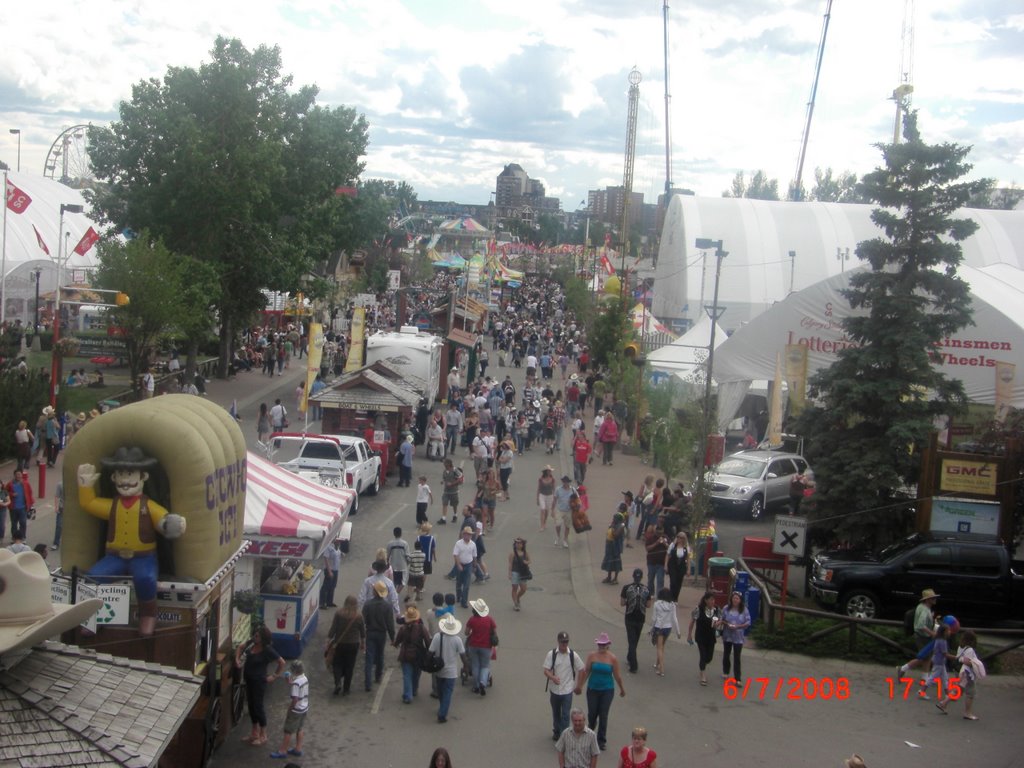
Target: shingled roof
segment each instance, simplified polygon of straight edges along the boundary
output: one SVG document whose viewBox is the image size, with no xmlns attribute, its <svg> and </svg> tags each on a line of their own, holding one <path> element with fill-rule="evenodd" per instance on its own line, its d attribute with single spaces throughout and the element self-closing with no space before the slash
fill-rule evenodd
<svg viewBox="0 0 1024 768">
<path fill-rule="evenodd" d="M 48 641 L 30 651 L 5 655 L 0 670 L 0 765 L 22 768 L 61 768 L 68 766 L 144 768 L 155 765 L 199 697 L 202 681 L 189 672 Z"/>
</svg>

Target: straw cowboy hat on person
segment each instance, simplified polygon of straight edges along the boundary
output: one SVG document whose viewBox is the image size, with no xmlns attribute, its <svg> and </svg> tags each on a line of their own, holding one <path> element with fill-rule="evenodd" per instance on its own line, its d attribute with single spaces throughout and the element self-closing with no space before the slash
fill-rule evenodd
<svg viewBox="0 0 1024 768">
<path fill-rule="evenodd" d="M 388 593 L 388 589 L 386 584 L 382 581 L 376 581 L 373 586 L 374 591 L 378 596 L 382 598 L 387 597 Z"/>
<path fill-rule="evenodd" d="M 410 605 L 405 608 L 405 622 L 414 622 L 420 620 L 421 616 L 419 610 L 414 606 Z"/>
<path fill-rule="evenodd" d="M 936 599 L 942 596 L 936 593 L 931 588 L 923 590 L 919 603 L 932 599 Z"/>
<path fill-rule="evenodd" d="M 854 753 L 850 758 L 845 759 L 846 768 L 866 768 L 866 765 L 862 757 Z"/>
<path fill-rule="evenodd" d="M 44 560 L 35 552 L 12 553 L 5 549 L 0 549 L 0 653 L 30 647 L 75 627 L 102 608 L 104 602 L 99 599 L 88 599 L 74 605 L 53 604 L 51 600 L 50 575 Z"/>
<path fill-rule="evenodd" d="M 462 629 L 462 623 L 451 614 L 447 614 L 438 621 L 438 628 L 443 634 L 451 636 L 458 635 Z"/>
</svg>

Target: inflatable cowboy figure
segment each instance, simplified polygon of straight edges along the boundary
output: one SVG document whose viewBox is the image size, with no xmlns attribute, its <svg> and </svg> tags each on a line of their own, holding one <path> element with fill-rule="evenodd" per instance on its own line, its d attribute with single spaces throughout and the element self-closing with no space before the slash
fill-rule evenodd
<svg viewBox="0 0 1024 768">
<path fill-rule="evenodd" d="M 141 635 L 148 636 L 154 632 L 156 621 L 156 593 L 158 570 L 155 535 L 159 533 L 169 539 L 179 538 L 185 532 L 186 521 L 182 516 L 172 514 L 142 493 L 144 485 L 157 460 L 146 456 L 139 447 L 119 447 L 113 456 L 101 459 L 102 469 L 111 471 L 111 479 L 118 495 L 114 500 L 97 497 L 95 487 L 100 476 L 91 463 L 78 466 L 79 501 L 82 508 L 90 514 L 107 521 L 106 555 L 89 570 L 88 575 L 102 581 L 131 575 L 135 588 L 139 609 Z"/>
</svg>

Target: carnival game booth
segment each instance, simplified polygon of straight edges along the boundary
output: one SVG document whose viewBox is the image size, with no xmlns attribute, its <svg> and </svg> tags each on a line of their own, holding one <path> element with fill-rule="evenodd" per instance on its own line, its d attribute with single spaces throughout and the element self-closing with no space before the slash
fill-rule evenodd
<svg viewBox="0 0 1024 768">
<path fill-rule="evenodd" d="M 351 524 L 346 521 L 356 495 L 353 490 L 324 486 L 288 471 L 250 452 L 248 458 L 244 534 L 251 544 L 237 566 L 235 586 L 237 590 L 249 589 L 258 592 L 263 601 L 264 622 L 273 634 L 275 648 L 286 658 L 298 658 L 316 630 L 318 623 L 319 595 L 324 573 L 314 564 L 337 538 L 350 538 Z"/>
</svg>

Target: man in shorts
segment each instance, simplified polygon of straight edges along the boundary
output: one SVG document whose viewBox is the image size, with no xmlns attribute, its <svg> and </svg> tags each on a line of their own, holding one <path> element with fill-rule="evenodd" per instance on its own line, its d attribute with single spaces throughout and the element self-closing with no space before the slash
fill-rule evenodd
<svg viewBox="0 0 1024 768">
<path fill-rule="evenodd" d="M 459 503 L 459 487 L 464 483 L 464 476 L 462 470 L 454 467 L 453 461 L 447 457 L 444 461 L 444 470 L 442 476 L 443 485 L 442 500 L 442 516 L 438 522 L 444 525 L 447 521 L 448 506 L 451 506 L 452 514 L 452 523 L 456 522 Z"/>
<path fill-rule="evenodd" d="M 569 476 L 563 475 L 561 479 L 561 485 L 555 489 L 554 494 L 552 517 L 555 529 L 555 546 L 560 546 L 568 549 L 568 528 L 571 515 L 570 502 L 574 494 L 571 485 L 572 481 Z"/>
</svg>

